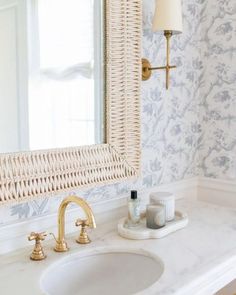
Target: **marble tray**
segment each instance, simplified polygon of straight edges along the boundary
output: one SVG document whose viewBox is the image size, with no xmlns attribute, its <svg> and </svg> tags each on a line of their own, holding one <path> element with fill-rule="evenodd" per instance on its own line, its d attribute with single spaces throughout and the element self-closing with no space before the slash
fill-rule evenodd
<svg viewBox="0 0 236 295">
<path fill-rule="evenodd" d="M 143 214 L 143 218 L 141 219 L 140 223 L 137 227 L 129 228 L 127 226 L 127 218 L 122 218 L 118 223 L 118 233 L 123 237 L 129 239 L 135 239 L 139 240 L 146 239 L 158 239 L 163 237 L 171 233 L 183 228 L 187 226 L 188 222 L 188 215 L 179 211 L 175 211 L 175 218 L 173 221 L 167 222 L 165 226 L 163 228 L 157 229 L 150 229 L 146 227 L 146 221 L 145 214 Z"/>
</svg>

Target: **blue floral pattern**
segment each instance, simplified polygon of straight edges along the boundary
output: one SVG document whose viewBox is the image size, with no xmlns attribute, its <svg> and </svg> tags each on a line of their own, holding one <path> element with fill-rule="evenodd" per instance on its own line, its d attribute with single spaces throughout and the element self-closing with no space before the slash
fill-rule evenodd
<svg viewBox="0 0 236 295">
<path fill-rule="evenodd" d="M 201 47 L 201 54 L 204 66 L 200 80 L 200 95 L 199 99 L 200 107 L 200 116 L 199 120 L 202 126 L 201 148 L 199 152 L 201 161 L 199 167 L 201 175 L 208 177 L 219 178 L 236 178 L 236 73 L 236 2 L 233 0 L 217 0 L 215 1 L 202 1 L 201 12 L 203 22 L 201 27 L 199 43 Z"/>
</svg>

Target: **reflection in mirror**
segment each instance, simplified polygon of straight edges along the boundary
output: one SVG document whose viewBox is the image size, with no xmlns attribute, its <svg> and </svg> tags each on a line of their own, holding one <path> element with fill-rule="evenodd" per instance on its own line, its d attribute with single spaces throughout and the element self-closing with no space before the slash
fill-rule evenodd
<svg viewBox="0 0 236 295">
<path fill-rule="evenodd" d="M 9 152 L 56 148 L 95 144 L 103 142 L 103 123 L 104 95 L 103 86 L 104 82 L 103 57 L 103 0 L 0 0 L 0 135 L 0 152 Z M 19 9 L 15 10 L 12 4 L 16 2 Z"/>
</svg>

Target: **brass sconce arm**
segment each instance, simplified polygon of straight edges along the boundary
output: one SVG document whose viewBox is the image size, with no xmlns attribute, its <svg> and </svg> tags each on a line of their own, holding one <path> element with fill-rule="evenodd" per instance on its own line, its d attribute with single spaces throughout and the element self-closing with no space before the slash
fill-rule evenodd
<svg viewBox="0 0 236 295">
<path fill-rule="evenodd" d="M 152 70 L 158 70 L 165 69 L 170 68 L 168 69 L 176 68 L 176 66 L 164 66 L 160 67 L 152 67 L 147 69 Z"/>
<path fill-rule="evenodd" d="M 167 58 L 166 62 L 166 66 L 154 67 L 151 66 L 150 62 L 146 59 L 143 58 L 142 61 L 142 80 L 144 81 L 148 80 L 151 76 L 153 70 L 165 70 L 166 72 L 166 89 L 168 89 L 169 88 L 170 72 L 171 69 L 175 69 L 177 67 L 173 65 L 170 65 L 170 39 L 172 35 L 172 31 L 164 31 L 164 35 L 166 38 L 167 43 L 166 50 L 166 54 Z"/>
</svg>

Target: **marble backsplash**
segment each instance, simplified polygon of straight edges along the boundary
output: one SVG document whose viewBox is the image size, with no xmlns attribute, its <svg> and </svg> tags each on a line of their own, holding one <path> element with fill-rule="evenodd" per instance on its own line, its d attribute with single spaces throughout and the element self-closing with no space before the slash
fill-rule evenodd
<svg viewBox="0 0 236 295">
<path fill-rule="evenodd" d="M 141 189 L 201 175 L 213 177 L 231 177 L 235 161 L 234 157 L 236 149 L 236 99 L 234 95 L 236 91 L 236 66 L 232 66 L 235 59 L 236 48 L 235 36 L 236 10 L 234 0 L 217 0 L 213 3 L 209 0 L 189 0 L 183 2 L 184 26 L 183 34 L 172 37 L 171 63 L 178 65 L 177 69 L 172 70 L 170 90 L 166 91 L 165 86 L 165 73 L 161 71 L 156 71 L 149 81 L 143 82 L 142 93 L 142 176 L 135 182 L 129 181 L 87 190 L 75 191 L 90 202 L 104 201 L 125 194 L 132 188 Z M 60 202 L 65 194 L 52 198 L 44 198 L 26 203 L 0 208 L 0 226 L 39 216 L 43 216 L 57 211 Z M 154 0 L 143 0 L 143 56 L 149 59 L 153 65 L 158 66 L 165 64 L 165 41 L 163 35 L 157 33 L 153 34 L 151 30 L 152 15 L 154 10 Z"/>
</svg>

